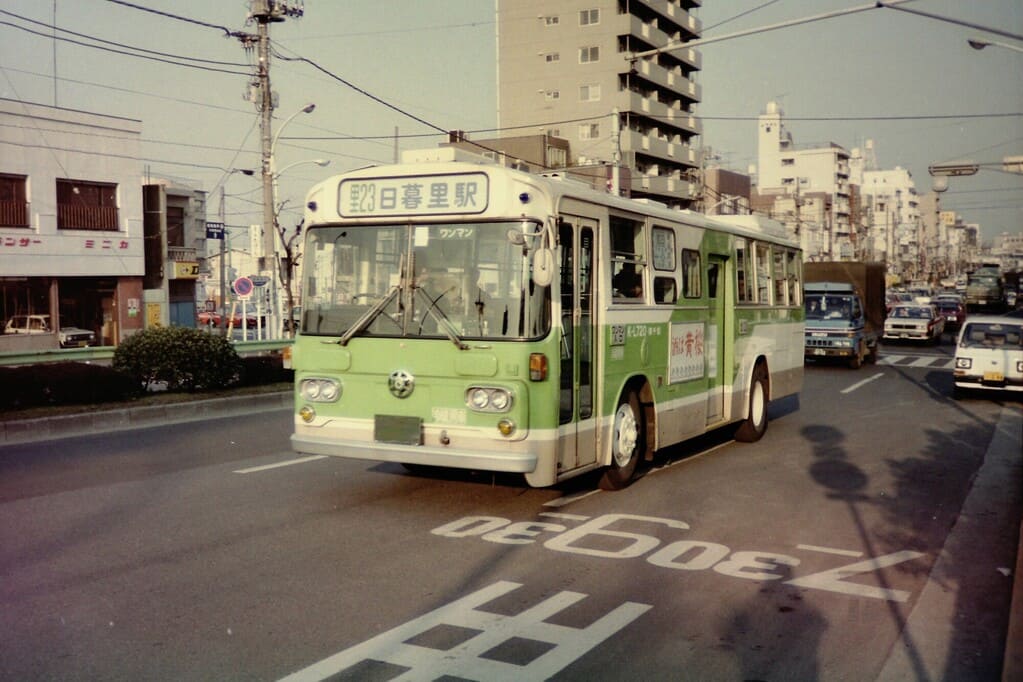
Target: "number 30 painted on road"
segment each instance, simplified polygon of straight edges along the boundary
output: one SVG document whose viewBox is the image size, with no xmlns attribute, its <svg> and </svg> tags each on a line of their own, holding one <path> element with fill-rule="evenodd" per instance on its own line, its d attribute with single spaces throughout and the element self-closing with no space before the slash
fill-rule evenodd
<svg viewBox="0 0 1023 682">
<path fill-rule="evenodd" d="M 723 575 L 754 580 L 778 580 L 791 576 L 791 568 L 800 565 L 800 559 L 789 555 L 762 551 L 735 551 L 719 543 L 691 540 L 679 540 L 657 549 L 663 542 L 655 536 L 607 528 L 617 522 L 635 522 L 651 524 L 687 531 L 691 526 L 680 520 L 629 514 L 607 514 L 592 518 L 576 515 L 550 513 L 542 516 L 584 522 L 571 529 L 559 523 L 540 521 L 518 522 L 496 516 L 467 516 L 434 529 L 431 534 L 451 538 L 479 537 L 488 542 L 519 545 L 535 544 L 543 533 L 555 534 L 542 545 L 553 551 L 613 559 L 634 559 L 650 553 L 645 560 L 655 566 L 677 570 L 694 571 L 711 569 Z M 785 584 L 856 596 L 903 602 L 910 596 L 907 591 L 846 582 L 848 578 L 921 557 L 921 552 L 902 551 L 787 580 Z"/>
</svg>

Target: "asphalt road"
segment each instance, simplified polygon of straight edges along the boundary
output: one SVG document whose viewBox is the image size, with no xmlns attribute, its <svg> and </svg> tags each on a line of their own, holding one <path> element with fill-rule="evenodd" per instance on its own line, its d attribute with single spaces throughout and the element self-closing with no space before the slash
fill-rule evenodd
<svg viewBox="0 0 1023 682">
<path fill-rule="evenodd" d="M 671 450 L 626 491 L 598 492 L 593 478 L 547 489 L 529 489 L 517 478 L 447 471 L 415 476 L 394 465 L 296 456 L 289 451 L 290 414 L 282 411 L 0 448 L 0 678 L 24 680 L 240 680 L 401 679 L 628 680 L 997 680 L 1000 675 L 1023 495 L 1020 403 L 983 399 L 952 401 L 947 348 L 886 347 L 877 367 L 809 366 L 802 398 L 773 405 L 770 429 L 760 444 L 738 444 L 719 433 Z"/>
</svg>

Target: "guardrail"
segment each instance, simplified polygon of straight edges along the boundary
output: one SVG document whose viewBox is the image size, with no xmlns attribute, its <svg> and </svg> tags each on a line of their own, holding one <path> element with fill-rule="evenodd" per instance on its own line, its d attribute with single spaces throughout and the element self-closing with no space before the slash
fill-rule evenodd
<svg viewBox="0 0 1023 682">
<path fill-rule="evenodd" d="M 0 352 L 0 366 L 12 366 L 59 362 L 81 362 L 105 365 L 111 364 L 116 346 L 99 346 L 82 348 L 33 350 L 29 351 L 12 351 Z M 236 341 L 232 343 L 240 356 L 272 355 L 279 352 L 293 344 L 293 339 L 276 339 L 278 340 Z"/>
</svg>

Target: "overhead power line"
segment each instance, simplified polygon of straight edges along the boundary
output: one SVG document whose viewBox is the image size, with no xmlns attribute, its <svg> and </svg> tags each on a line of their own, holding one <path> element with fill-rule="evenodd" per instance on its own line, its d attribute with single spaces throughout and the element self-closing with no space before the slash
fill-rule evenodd
<svg viewBox="0 0 1023 682">
<path fill-rule="evenodd" d="M 81 33 L 19 15 L 5 10 L 0 10 L 0 14 L 4 14 L 26 22 L 79 37 L 117 47 L 155 55 L 177 59 L 181 59 L 225 66 L 235 66 L 247 68 L 250 64 L 214 60 L 162 52 L 116 42 Z"/>
<path fill-rule="evenodd" d="M 236 33 L 227 27 L 198 20 L 140 5 L 122 0 L 108 0 L 106 1 L 133 9 L 192 24 L 223 31 L 227 37 L 232 37 Z"/>
<path fill-rule="evenodd" d="M 60 36 L 56 36 L 40 32 L 27 27 L 4 21 L 0 21 L 0 25 L 5 25 L 40 36 L 49 40 L 54 39 L 90 48 L 127 56 L 207 71 L 246 76 L 248 73 L 235 71 L 207 66 L 176 61 L 155 56 L 111 48 L 100 45 L 88 43 Z M 188 57 L 175 57 L 186 59 Z"/>
</svg>

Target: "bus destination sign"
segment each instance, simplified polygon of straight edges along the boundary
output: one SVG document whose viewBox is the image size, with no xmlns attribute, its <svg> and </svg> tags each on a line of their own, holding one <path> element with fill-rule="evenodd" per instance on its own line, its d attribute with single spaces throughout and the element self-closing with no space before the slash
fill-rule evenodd
<svg viewBox="0 0 1023 682">
<path fill-rule="evenodd" d="M 444 214 L 479 214 L 487 209 L 489 194 L 488 176 L 484 173 L 468 173 L 397 177 L 345 179 L 340 182 L 338 197 L 338 214 L 343 217 L 425 216 Z"/>
</svg>

